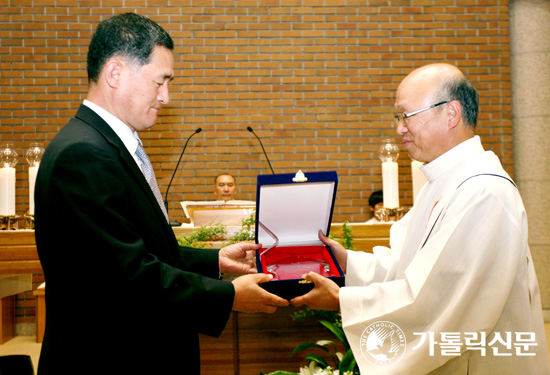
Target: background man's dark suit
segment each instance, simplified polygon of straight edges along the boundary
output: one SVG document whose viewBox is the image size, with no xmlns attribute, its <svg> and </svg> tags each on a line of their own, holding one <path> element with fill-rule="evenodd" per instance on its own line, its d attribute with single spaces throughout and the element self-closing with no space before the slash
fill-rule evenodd
<svg viewBox="0 0 550 375">
<path fill-rule="evenodd" d="M 42 352 L 39 368 L 39 374 L 97 374 L 170 373 L 193 374 L 199 372 L 198 333 L 218 336 L 224 328 L 232 308 L 234 289 L 231 283 L 218 280 L 218 255 L 216 251 L 179 249 L 175 237 L 139 167 L 116 134 L 96 113 L 82 104 L 76 115 L 52 141 L 42 160 L 36 184 L 36 240 L 47 284 L 46 292 L 47 320 Z M 53 368 L 54 364 L 67 363 L 67 369 Z"/>
</svg>

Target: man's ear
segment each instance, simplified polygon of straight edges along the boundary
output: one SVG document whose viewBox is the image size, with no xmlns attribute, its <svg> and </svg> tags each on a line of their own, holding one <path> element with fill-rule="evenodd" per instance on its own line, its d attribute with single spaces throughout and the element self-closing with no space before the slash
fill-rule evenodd
<svg viewBox="0 0 550 375">
<path fill-rule="evenodd" d="M 107 61 L 103 70 L 104 72 L 104 78 L 106 82 L 110 87 L 115 88 L 119 87 L 122 74 L 123 64 L 120 60 L 116 59 L 111 59 Z"/>
<path fill-rule="evenodd" d="M 451 129 L 455 128 L 460 122 L 460 121 L 462 117 L 462 107 L 459 101 L 455 100 L 453 100 L 448 103 L 447 107 L 448 115 L 448 128 Z"/>
</svg>

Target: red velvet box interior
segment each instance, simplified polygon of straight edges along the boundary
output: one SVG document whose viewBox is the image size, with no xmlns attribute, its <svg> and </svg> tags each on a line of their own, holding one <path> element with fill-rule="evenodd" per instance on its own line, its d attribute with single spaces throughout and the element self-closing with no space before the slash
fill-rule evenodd
<svg viewBox="0 0 550 375">
<path fill-rule="evenodd" d="M 273 280 L 278 280 L 301 279 L 303 275 L 311 271 L 315 272 L 326 277 L 338 277 L 342 276 L 331 255 L 325 246 L 296 246 L 292 247 L 276 247 L 271 249 L 265 253 L 266 248 L 262 248 L 259 252 L 262 272 L 274 275 Z"/>
</svg>

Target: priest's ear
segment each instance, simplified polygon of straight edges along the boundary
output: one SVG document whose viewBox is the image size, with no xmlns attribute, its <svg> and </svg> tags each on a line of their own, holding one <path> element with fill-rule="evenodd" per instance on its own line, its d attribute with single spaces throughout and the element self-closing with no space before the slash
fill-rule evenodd
<svg viewBox="0 0 550 375">
<path fill-rule="evenodd" d="M 448 118 L 448 126 L 449 130 L 455 128 L 461 122 L 462 118 L 462 106 L 458 100 L 452 100 L 447 104 Z"/>
</svg>

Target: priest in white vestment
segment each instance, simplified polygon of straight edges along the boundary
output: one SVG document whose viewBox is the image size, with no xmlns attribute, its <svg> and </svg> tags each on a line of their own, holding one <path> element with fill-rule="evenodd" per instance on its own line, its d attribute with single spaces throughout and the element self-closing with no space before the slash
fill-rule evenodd
<svg viewBox="0 0 550 375">
<path fill-rule="evenodd" d="M 305 278 L 315 283 L 314 291 L 290 301 L 296 306 L 305 305 L 318 309 L 341 309 L 344 330 L 362 374 L 407 375 L 433 374 L 472 375 L 531 375 L 550 374 L 539 289 L 528 243 L 528 229 L 526 213 L 517 188 L 493 152 L 484 150 L 479 137 L 475 135 L 478 107 L 478 92 L 460 70 L 449 64 L 431 64 L 415 70 L 404 79 L 398 88 L 395 102 L 397 131 L 411 157 L 425 163 L 422 169 L 428 180 L 408 214 L 391 227 L 390 248 L 374 247 L 373 254 L 343 250 L 342 246 L 320 234 L 320 238 L 331 247 L 346 274 L 346 285 L 342 289 L 326 278 L 310 272 Z"/>
</svg>

